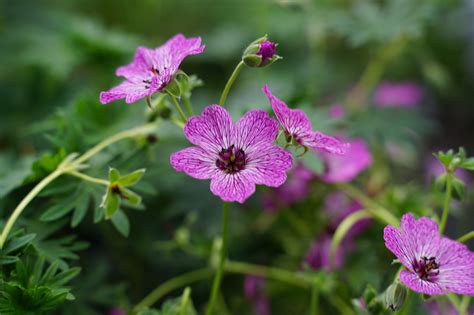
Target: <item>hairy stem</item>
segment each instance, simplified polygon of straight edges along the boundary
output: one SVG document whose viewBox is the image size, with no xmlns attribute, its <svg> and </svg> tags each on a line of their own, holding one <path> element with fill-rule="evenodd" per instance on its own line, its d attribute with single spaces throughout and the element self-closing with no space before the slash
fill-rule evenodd
<svg viewBox="0 0 474 315">
<path fill-rule="evenodd" d="M 189 97 L 183 95 L 182 98 L 184 104 L 187 112 L 188 116 L 192 116 L 193 114 L 193 108 L 191 103 Z"/>
<path fill-rule="evenodd" d="M 457 241 L 464 243 L 465 242 L 473 238 L 474 238 L 474 231 L 470 231 L 472 232 L 469 232 L 457 239 Z"/>
<path fill-rule="evenodd" d="M 172 102 L 180 117 L 183 123 L 186 123 L 187 119 L 187 117 L 183 111 L 178 101 L 174 95 L 168 94 Z"/>
<path fill-rule="evenodd" d="M 66 174 L 76 177 L 77 177 L 91 183 L 97 184 L 105 186 L 109 186 L 110 184 L 110 182 L 106 180 L 98 178 L 92 177 L 83 173 L 82 173 L 72 170 L 73 171 L 68 171 Z"/>
<path fill-rule="evenodd" d="M 319 296 L 319 289 L 317 285 L 315 284 L 313 284 L 311 292 L 310 311 L 310 315 L 316 315 L 318 314 Z"/>
<path fill-rule="evenodd" d="M 153 305 L 161 298 L 170 292 L 177 289 L 195 282 L 206 279 L 212 276 L 212 272 L 211 268 L 204 268 L 186 273 L 179 276 L 171 279 L 163 283 L 156 288 L 151 292 L 140 302 L 133 308 L 132 315 L 143 309 L 145 309 Z"/>
<path fill-rule="evenodd" d="M 223 204 L 222 233 L 222 246 L 220 250 L 220 254 L 218 267 L 217 272 L 214 278 L 210 296 L 208 306 L 206 311 L 206 315 L 211 315 L 219 293 L 221 281 L 224 269 L 227 252 L 228 225 L 228 221 L 229 203 L 225 202 Z"/>
<path fill-rule="evenodd" d="M 452 178 L 450 173 L 448 173 L 446 179 L 446 192 L 444 202 L 442 215 L 440 224 L 439 229 L 441 234 L 443 233 L 445 228 L 449 213 L 450 203 L 452 195 Z"/>
<path fill-rule="evenodd" d="M 350 197 L 357 200 L 362 203 L 365 208 L 370 211 L 373 217 L 383 223 L 385 223 L 393 226 L 398 227 L 399 221 L 389 210 L 383 207 L 374 201 L 357 188 L 349 184 L 337 184 L 336 186 Z"/>
<path fill-rule="evenodd" d="M 240 61 L 238 65 L 236 67 L 228 80 L 222 93 L 219 101 L 219 105 L 224 106 L 225 106 L 225 102 L 227 98 L 229 92 L 235 80 L 238 76 L 240 72 L 244 65 L 243 61 Z"/>
</svg>

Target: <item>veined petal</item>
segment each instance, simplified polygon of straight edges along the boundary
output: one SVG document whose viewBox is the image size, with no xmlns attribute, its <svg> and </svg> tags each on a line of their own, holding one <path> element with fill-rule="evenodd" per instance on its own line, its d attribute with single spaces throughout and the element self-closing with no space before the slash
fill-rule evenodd
<svg viewBox="0 0 474 315">
<path fill-rule="evenodd" d="M 101 92 L 99 99 L 102 104 L 106 104 L 116 100 L 125 98 L 126 103 L 132 103 L 138 100 L 154 93 L 152 87 L 147 88 L 144 84 L 137 84 L 127 80 L 117 86 L 112 88 L 108 91 Z"/>
<path fill-rule="evenodd" d="M 312 130 L 312 126 L 310 121 L 306 114 L 300 109 L 291 109 L 282 101 L 273 95 L 268 86 L 264 85 L 263 92 L 266 94 L 274 112 L 278 120 L 286 132 L 293 135 L 298 135 L 303 132 Z"/>
<path fill-rule="evenodd" d="M 250 177 L 254 183 L 273 187 L 277 187 L 283 184 L 287 178 L 287 172 L 292 166 L 292 157 L 289 152 L 271 143 L 260 143 L 260 144 L 249 147 L 246 152 L 247 156 L 247 163 L 243 171 L 249 179 Z"/>
<path fill-rule="evenodd" d="M 432 282 L 420 279 L 420 277 L 416 274 L 405 270 L 401 270 L 400 277 L 401 282 L 409 288 L 416 292 L 425 294 L 430 295 L 437 295 L 444 294 L 448 293 L 436 282 Z"/>
<path fill-rule="evenodd" d="M 130 64 L 123 66 L 119 67 L 116 71 L 116 76 L 122 76 L 132 81 L 138 78 L 142 79 L 151 78 L 153 74 L 152 69 L 158 64 L 158 60 L 155 57 L 154 50 L 144 47 L 138 47 L 134 56 L 133 60 Z"/>
<path fill-rule="evenodd" d="M 333 137 L 329 136 L 317 131 L 307 131 L 299 134 L 298 140 L 300 144 L 311 148 L 317 150 L 321 150 L 333 154 L 344 155 L 350 146 L 349 144 L 341 141 Z"/>
<path fill-rule="evenodd" d="M 426 217 L 422 217 L 416 220 L 411 213 L 408 213 L 403 215 L 401 222 L 402 233 L 405 241 L 405 246 L 411 248 L 411 251 L 415 253 L 414 258 L 419 259 L 422 257 L 435 257 L 437 256 L 440 244 L 440 238 L 437 223 L 434 221 Z"/>
<path fill-rule="evenodd" d="M 263 110 L 253 110 L 246 113 L 236 124 L 234 130 L 234 144 L 239 148 L 245 150 L 249 147 L 262 142 L 266 142 L 270 143 L 274 141 L 278 133 L 278 123 L 273 119 Z"/>
<path fill-rule="evenodd" d="M 209 179 L 215 175 L 219 170 L 216 166 L 216 157 L 212 156 L 207 152 L 201 148 L 197 147 L 188 147 L 171 155 L 170 162 L 174 169 L 178 171 L 183 172 L 192 177 L 198 179 Z"/>
<path fill-rule="evenodd" d="M 224 148 L 226 149 L 231 145 L 233 125 L 231 117 L 227 111 L 222 107 L 218 105 L 211 105 L 206 107 L 201 115 L 191 117 L 187 122 L 184 128 L 184 132 L 188 140 L 192 143 L 204 149 L 209 152 L 218 153 Z"/>
<path fill-rule="evenodd" d="M 246 199 L 252 195 L 256 191 L 255 183 L 243 172 L 239 172 L 231 174 L 222 172 L 218 172 L 211 180 L 210 188 L 212 193 L 220 197 L 223 201 L 230 202 L 235 202 L 244 203 Z"/>
</svg>

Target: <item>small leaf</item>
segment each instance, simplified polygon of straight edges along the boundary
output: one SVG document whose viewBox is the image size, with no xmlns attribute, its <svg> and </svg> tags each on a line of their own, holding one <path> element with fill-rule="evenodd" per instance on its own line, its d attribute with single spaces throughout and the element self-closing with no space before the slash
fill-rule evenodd
<svg viewBox="0 0 474 315">
<path fill-rule="evenodd" d="M 121 190 L 123 198 L 133 205 L 137 205 L 141 203 L 141 197 L 137 194 L 130 190 L 125 188 L 121 189 Z"/>
<path fill-rule="evenodd" d="M 88 207 L 90 203 L 90 197 L 89 193 L 84 195 L 84 200 L 81 201 L 77 206 L 73 214 L 71 221 L 71 227 L 76 227 L 84 218 L 87 212 Z"/>
<path fill-rule="evenodd" d="M 119 209 L 112 217 L 111 220 L 116 229 L 125 237 L 128 237 L 130 228 L 129 221 L 127 217 L 123 211 Z"/>
<path fill-rule="evenodd" d="M 461 163 L 460 167 L 469 170 L 474 170 L 474 157 L 472 157 L 467 159 Z"/>
<path fill-rule="evenodd" d="M 0 256 L 0 266 L 5 265 L 16 263 L 19 259 L 17 256 L 11 256 L 9 255 L 3 256 L 4 255 Z"/>
<path fill-rule="evenodd" d="M 110 167 L 109 170 L 109 181 L 112 183 L 118 181 L 120 177 L 120 173 L 117 169 Z"/>
<path fill-rule="evenodd" d="M 43 221 L 52 221 L 60 218 L 64 216 L 69 212 L 74 209 L 76 205 L 77 197 L 78 196 L 74 195 L 63 199 L 58 203 L 53 206 L 47 210 L 40 216 L 40 220 Z"/>
<path fill-rule="evenodd" d="M 15 239 L 7 243 L 6 247 L 4 249 L 4 253 L 10 253 L 24 246 L 32 241 L 36 236 L 36 234 L 28 234 L 21 237 Z"/>
<path fill-rule="evenodd" d="M 455 176 L 451 174 L 452 178 L 453 196 L 455 198 L 458 200 L 462 200 L 464 198 L 465 192 L 465 186 L 464 182 Z"/>
<path fill-rule="evenodd" d="M 107 219 L 111 218 L 117 211 L 119 209 L 120 203 L 120 197 L 116 194 L 110 191 L 107 195 L 107 198 L 105 206 L 105 215 Z"/>
<path fill-rule="evenodd" d="M 78 267 L 74 267 L 61 272 L 54 276 L 49 283 L 49 285 L 55 287 L 53 286 L 59 287 L 64 285 L 70 281 L 70 280 L 78 275 L 81 270 L 82 269 Z"/>
<path fill-rule="evenodd" d="M 140 169 L 121 177 L 117 182 L 120 186 L 127 187 L 135 185 L 143 176 L 144 175 L 146 170 L 144 169 Z"/>
</svg>

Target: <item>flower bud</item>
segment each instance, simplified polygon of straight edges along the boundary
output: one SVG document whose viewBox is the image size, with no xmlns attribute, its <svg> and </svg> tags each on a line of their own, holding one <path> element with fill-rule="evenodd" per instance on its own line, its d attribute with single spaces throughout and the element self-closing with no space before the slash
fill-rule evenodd
<svg viewBox="0 0 474 315">
<path fill-rule="evenodd" d="M 245 50 L 243 54 L 242 59 L 245 64 L 250 67 L 264 67 L 271 64 L 277 60 L 282 58 L 275 54 L 277 44 L 273 42 L 267 40 L 267 36 L 265 36 L 256 40 L 249 45 Z"/>
<path fill-rule="evenodd" d="M 400 283 L 396 282 L 396 283 L 391 284 L 387 289 L 385 293 L 385 302 L 388 309 L 389 307 L 392 311 L 396 311 L 400 309 L 403 305 L 406 299 L 407 295 L 407 290 L 405 286 L 404 286 Z"/>
</svg>

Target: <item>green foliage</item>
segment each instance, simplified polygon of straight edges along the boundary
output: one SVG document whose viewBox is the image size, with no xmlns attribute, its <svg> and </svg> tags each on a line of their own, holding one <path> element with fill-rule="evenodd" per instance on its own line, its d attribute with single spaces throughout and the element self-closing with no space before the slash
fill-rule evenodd
<svg viewBox="0 0 474 315">
<path fill-rule="evenodd" d="M 0 280 L 0 285 L 3 289 L 0 293 L 0 312 L 3 314 L 44 314 L 57 308 L 67 300 L 73 300 L 74 298 L 66 284 L 80 272 L 80 268 L 76 267 L 64 270 L 59 270 L 60 262 L 56 260 L 45 269 L 45 259 L 42 255 L 34 259 L 28 257 L 24 260 L 18 260 L 15 268 L 11 273 L 4 278 Z"/>
<path fill-rule="evenodd" d="M 149 309 L 140 311 L 137 315 L 196 315 L 198 314 L 194 308 L 193 303 L 190 297 L 191 290 L 188 288 L 186 288 L 182 296 L 177 298 L 171 299 L 166 300 L 163 304 L 162 308 L 159 310 L 153 309 Z"/>
</svg>

